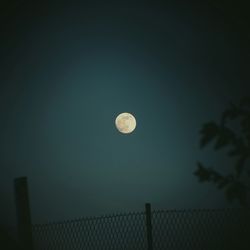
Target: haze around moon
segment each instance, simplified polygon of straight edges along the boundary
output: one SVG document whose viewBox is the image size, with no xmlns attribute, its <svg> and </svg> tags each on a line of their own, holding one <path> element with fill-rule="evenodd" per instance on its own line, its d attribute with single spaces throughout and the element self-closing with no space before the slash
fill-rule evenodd
<svg viewBox="0 0 250 250">
<path fill-rule="evenodd" d="M 132 114 L 125 112 L 120 114 L 116 117 L 115 124 L 118 131 L 124 134 L 128 134 L 133 132 L 135 130 L 136 126 L 136 120 L 135 118 Z"/>
</svg>

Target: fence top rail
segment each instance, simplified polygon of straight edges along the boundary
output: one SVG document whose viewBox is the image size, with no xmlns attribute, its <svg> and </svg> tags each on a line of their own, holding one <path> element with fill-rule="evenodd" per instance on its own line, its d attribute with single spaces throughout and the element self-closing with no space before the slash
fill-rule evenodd
<svg viewBox="0 0 250 250">
<path fill-rule="evenodd" d="M 139 212 L 134 212 L 120 213 L 106 214 L 98 216 L 94 216 L 82 217 L 66 220 L 58 221 L 51 221 L 44 223 L 36 223 L 31 226 L 36 227 L 47 225 L 59 225 L 67 223 L 74 223 L 92 221 L 98 221 L 107 219 L 111 219 L 121 217 L 136 216 L 140 216 L 144 215 L 145 212 L 143 211 Z"/>
<path fill-rule="evenodd" d="M 250 213 L 250 209 L 242 208 L 204 208 L 200 209 L 162 209 L 152 210 L 152 213 L 187 213 L 219 213 L 242 212 Z"/>
<path fill-rule="evenodd" d="M 140 211 L 142 212 L 133 212 L 106 214 L 98 216 L 81 217 L 73 219 L 57 221 L 49 221 L 45 223 L 38 223 L 32 224 L 32 227 L 40 227 L 53 226 L 67 224 L 72 224 L 81 222 L 98 221 L 109 219 L 112 219 L 120 217 L 136 216 L 140 216 L 145 215 L 145 211 Z M 208 208 L 210 209 L 164 209 L 152 210 L 151 213 L 154 214 L 162 214 L 160 213 L 171 214 L 175 213 L 182 214 L 187 213 L 191 214 L 198 213 L 233 213 L 238 212 L 242 213 L 242 212 L 246 213 L 250 215 L 250 209 L 238 208 L 228 208 L 212 209 Z"/>
</svg>

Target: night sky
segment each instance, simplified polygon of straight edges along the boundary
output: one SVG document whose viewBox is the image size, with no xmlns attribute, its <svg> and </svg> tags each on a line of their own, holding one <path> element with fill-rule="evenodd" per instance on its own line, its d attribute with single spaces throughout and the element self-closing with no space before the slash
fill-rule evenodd
<svg viewBox="0 0 250 250">
<path fill-rule="evenodd" d="M 100 1 L 79 2 L 75 1 L 39 1 L 35 4 L 30 1 L 6 1 L 1 7 L 0 72 L 0 106 L 1 118 L 0 129 L 1 163 L 0 183 L 1 223 L 10 225 L 16 223 L 13 183 L 15 177 L 27 176 L 29 181 L 32 219 L 34 223 L 40 223 L 84 216 L 143 210 L 145 202 L 152 202 L 152 209 L 191 208 L 215 208 L 228 206 L 223 195 L 211 184 L 200 184 L 194 174 L 197 160 L 216 165 L 227 161 L 211 150 L 200 151 L 199 146 L 199 130 L 204 122 L 218 119 L 230 100 L 236 101 L 249 90 L 249 34 L 245 17 L 226 4 L 216 5 L 213 1 L 198 4 L 193 1 L 138 2 L 118 1 L 114 2 Z M 115 117 L 122 112 L 131 112 L 137 119 L 137 128 L 133 133 L 126 135 L 119 133 L 115 127 Z"/>
</svg>

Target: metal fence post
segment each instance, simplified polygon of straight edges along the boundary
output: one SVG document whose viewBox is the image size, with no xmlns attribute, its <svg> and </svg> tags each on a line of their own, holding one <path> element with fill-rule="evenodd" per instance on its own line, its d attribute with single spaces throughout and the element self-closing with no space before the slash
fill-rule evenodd
<svg viewBox="0 0 250 250">
<path fill-rule="evenodd" d="M 18 235 L 19 241 L 23 249 L 28 250 L 33 250 L 32 234 L 31 221 L 30 209 L 29 202 L 28 188 L 27 177 L 19 177 L 21 178 L 16 178 L 14 181 L 15 195 L 16 208 L 17 216 L 17 223 Z"/>
<path fill-rule="evenodd" d="M 151 213 L 151 205 L 150 203 L 146 203 L 145 205 L 146 221 L 147 236 L 148 250 L 153 250 L 153 245 L 152 234 L 152 230 Z"/>
</svg>

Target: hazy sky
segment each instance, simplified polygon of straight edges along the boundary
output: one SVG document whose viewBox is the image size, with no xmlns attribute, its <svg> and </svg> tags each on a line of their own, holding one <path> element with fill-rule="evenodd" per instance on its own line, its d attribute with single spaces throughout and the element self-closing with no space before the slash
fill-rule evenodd
<svg viewBox="0 0 250 250">
<path fill-rule="evenodd" d="M 1 171 L 0 175 L 2 222 L 15 223 L 13 178 L 26 175 L 29 180 L 33 223 L 124 211 L 142 210 L 145 202 L 151 202 L 154 208 L 213 208 L 225 206 L 223 194 L 218 192 L 213 186 L 200 184 L 193 174 L 198 159 L 215 166 L 219 158 L 211 151 L 199 151 L 199 130 L 204 122 L 217 118 L 230 99 L 237 101 L 239 96 L 246 92 L 249 81 L 249 51 L 247 34 L 240 32 L 230 18 L 211 6 L 172 2 L 161 4 L 157 1 L 153 4 L 130 4 L 126 2 L 108 4 L 104 1 L 82 4 L 72 1 L 62 3 L 21 4 L 2 19 L 1 30 L 1 100 Z M 131 112 L 137 118 L 137 129 L 131 134 L 125 136 L 116 130 L 114 120 L 120 112 Z"/>
</svg>

